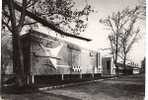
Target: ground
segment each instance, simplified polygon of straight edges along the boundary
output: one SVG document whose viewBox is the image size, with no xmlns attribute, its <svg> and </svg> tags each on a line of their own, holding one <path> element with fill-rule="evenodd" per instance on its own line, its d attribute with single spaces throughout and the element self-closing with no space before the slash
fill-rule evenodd
<svg viewBox="0 0 148 100">
<path fill-rule="evenodd" d="M 71 86 L 57 89 L 47 90 L 41 91 L 36 93 L 32 93 L 18 94 L 19 95 L 13 94 L 5 94 L 1 95 L 6 99 L 3 100 L 143 100 L 144 98 L 145 84 L 144 80 L 145 80 L 144 74 L 140 75 L 136 75 L 124 76 L 114 79 L 107 79 L 100 81 L 93 82 L 84 84 Z"/>
</svg>

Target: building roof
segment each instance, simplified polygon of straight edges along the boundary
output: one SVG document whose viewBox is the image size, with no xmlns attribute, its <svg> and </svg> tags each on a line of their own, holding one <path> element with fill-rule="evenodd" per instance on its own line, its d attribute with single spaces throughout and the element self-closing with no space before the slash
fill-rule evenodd
<svg viewBox="0 0 148 100">
<path fill-rule="evenodd" d="M 39 39 L 47 41 L 45 42 L 50 42 L 54 41 L 54 43 L 55 45 L 58 44 L 56 45 L 60 44 L 60 42 L 66 43 L 68 47 L 69 48 L 79 51 L 81 51 L 82 48 L 79 46 L 73 43 L 66 41 L 63 40 L 56 37 L 54 37 L 50 35 L 37 31 L 33 30 L 30 30 L 29 33 L 25 34 L 21 36 L 21 39 L 25 38 L 29 38 L 28 37 L 32 39 Z M 48 46 L 51 48 L 53 47 Z M 53 46 L 55 47 L 57 46 L 55 46 Z"/>
</svg>

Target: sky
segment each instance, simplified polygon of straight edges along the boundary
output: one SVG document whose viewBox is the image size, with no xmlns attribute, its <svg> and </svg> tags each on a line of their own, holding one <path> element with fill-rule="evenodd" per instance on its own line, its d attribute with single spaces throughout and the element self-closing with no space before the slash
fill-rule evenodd
<svg viewBox="0 0 148 100">
<path fill-rule="evenodd" d="M 121 11 L 121 10 L 126 8 L 127 7 L 132 8 L 139 4 L 142 1 L 140 0 L 75 0 L 76 2 L 76 6 L 79 8 L 83 8 L 86 3 L 86 2 L 92 6 L 92 10 L 93 8 L 96 12 L 91 14 L 89 17 L 88 26 L 88 27 L 84 33 L 86 36 L 87 37 L 91 38 L 93 40 L 90 42 L 85 43 L 88 45 L 85 47 L 92 49 L 92 48 L 96 50 L 100 49 L 101 48 L 109 48 L 110 46 L 110 44 L 108 38 L 107 38 L 110 31 L 106 30 L 104 25 L 100 23 L 99 24 L 99 19 L 102 18 L 106 17 L 106 16 L 110 15 L 114 12 Z M 135 62 L 139 64 L 144 57 L 145 55 L 145 41 L 144 43 L 145 37 L 145 21 L 141 21 L 143 22 L 140 22 L 140 27 L 142 31 L 140 32 L 144 35 L 141 35 L 141 39 L 133 45 L 133 48 L 132 48 L 130 53 L 128 54 L 130 55 L 129 58 L 130 59 Z M 85 46 L 83 43 L 82 46 Z"/>
<path fill-rule="evenodd" d="M 111 32 L 108 30 L 106 30 L 104 25 L 100 23 L 99 24 L 99 19 L 110 15 L 114 12 L 121 11 L 121 10 L 126 8 L 127 7 L 132 8 L 139 4 L 139 2 L 142 0 L 74 0 L 76 3 L 75 8 L 80 9 L 84 8 L 84 7 L 86 4 L 86 2 L 91 5 L 92 9 L 96 10 L 95 11 L 94 13 L 90 14 L 88 21 L 88 26 L 84 33 L 79 34 L 84 37 L 86 37 L 92 39 L 92 41 L 90 42 L 88 42 L 72 38 L 64 37 L 64 40 L 66 40 L 74 43 L 80 45 L 80 46 L 90 50 L 97 50 L 105 48 L 110 48 L 110 43 L 108 39 L 108 34 Z M 133 47 L 130 52 L 129 55 L 129 59 L 134 62 L 140 64 L 143 59 L 145 55 L 145 41 L 144 43 L 145 37 L 145 32 L 146 28 L 145 25 L 145 21 L 141 22 L 139 23 L 141 24 L 139 24 L 142 30 L 141 33 L 144 35 L 141 35 L 141 39 L 133 45 Z M 49 32 L 48 30 L 48 34 L 52 35 L 56 32 L 50 30 Z M 43 29 L 41 28 L 38 30 L 41 31 L 43 30 L 44 34 L 45 26 Z"/>
</svg>

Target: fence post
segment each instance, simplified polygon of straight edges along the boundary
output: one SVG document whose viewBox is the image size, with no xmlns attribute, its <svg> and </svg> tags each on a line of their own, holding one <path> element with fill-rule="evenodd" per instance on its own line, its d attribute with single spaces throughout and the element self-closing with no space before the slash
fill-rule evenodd
<svg viewBox="0 0 148 100">
<path fill-rule="evenodd" d="M 82 73 L 80 73 L 80 79 L 82 79 Z"/>
<path fill-rule="evenodd" d="M 34 84 L 34 75 L 32 75 L 31 78 L 32 84 Z"/>
<path fill-rule="evenodd" d="M 64 74 L 62 74 L 62 80 L 64 80 Z"/>
<path fill-rule="evenodd" d="M 29 86 L 30 82 L 30 77 L 31 76 L 27 75 L 27 83 Z"/>
<path fill-rule="evenodd" d="M 92 73 L 92 78 L 94 78 L 94 73 Z"/>
</svg>

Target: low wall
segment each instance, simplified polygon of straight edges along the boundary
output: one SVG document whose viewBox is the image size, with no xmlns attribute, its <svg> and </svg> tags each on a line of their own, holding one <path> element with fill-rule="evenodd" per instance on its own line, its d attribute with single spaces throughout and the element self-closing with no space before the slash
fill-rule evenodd
<svg viewBox="0 0 148 100">
<path fill-rule="evenodd" d="M 100 79 L 101 78 L 101 74 L 57 74 L 59 75 L 55 74 L 57 75 L 35 75 L 34 78 L 34 84 L 56 84 L 65 83 L 69 83 L 81 81 L 91 80 L 96 79 Z"/>
</svg>

